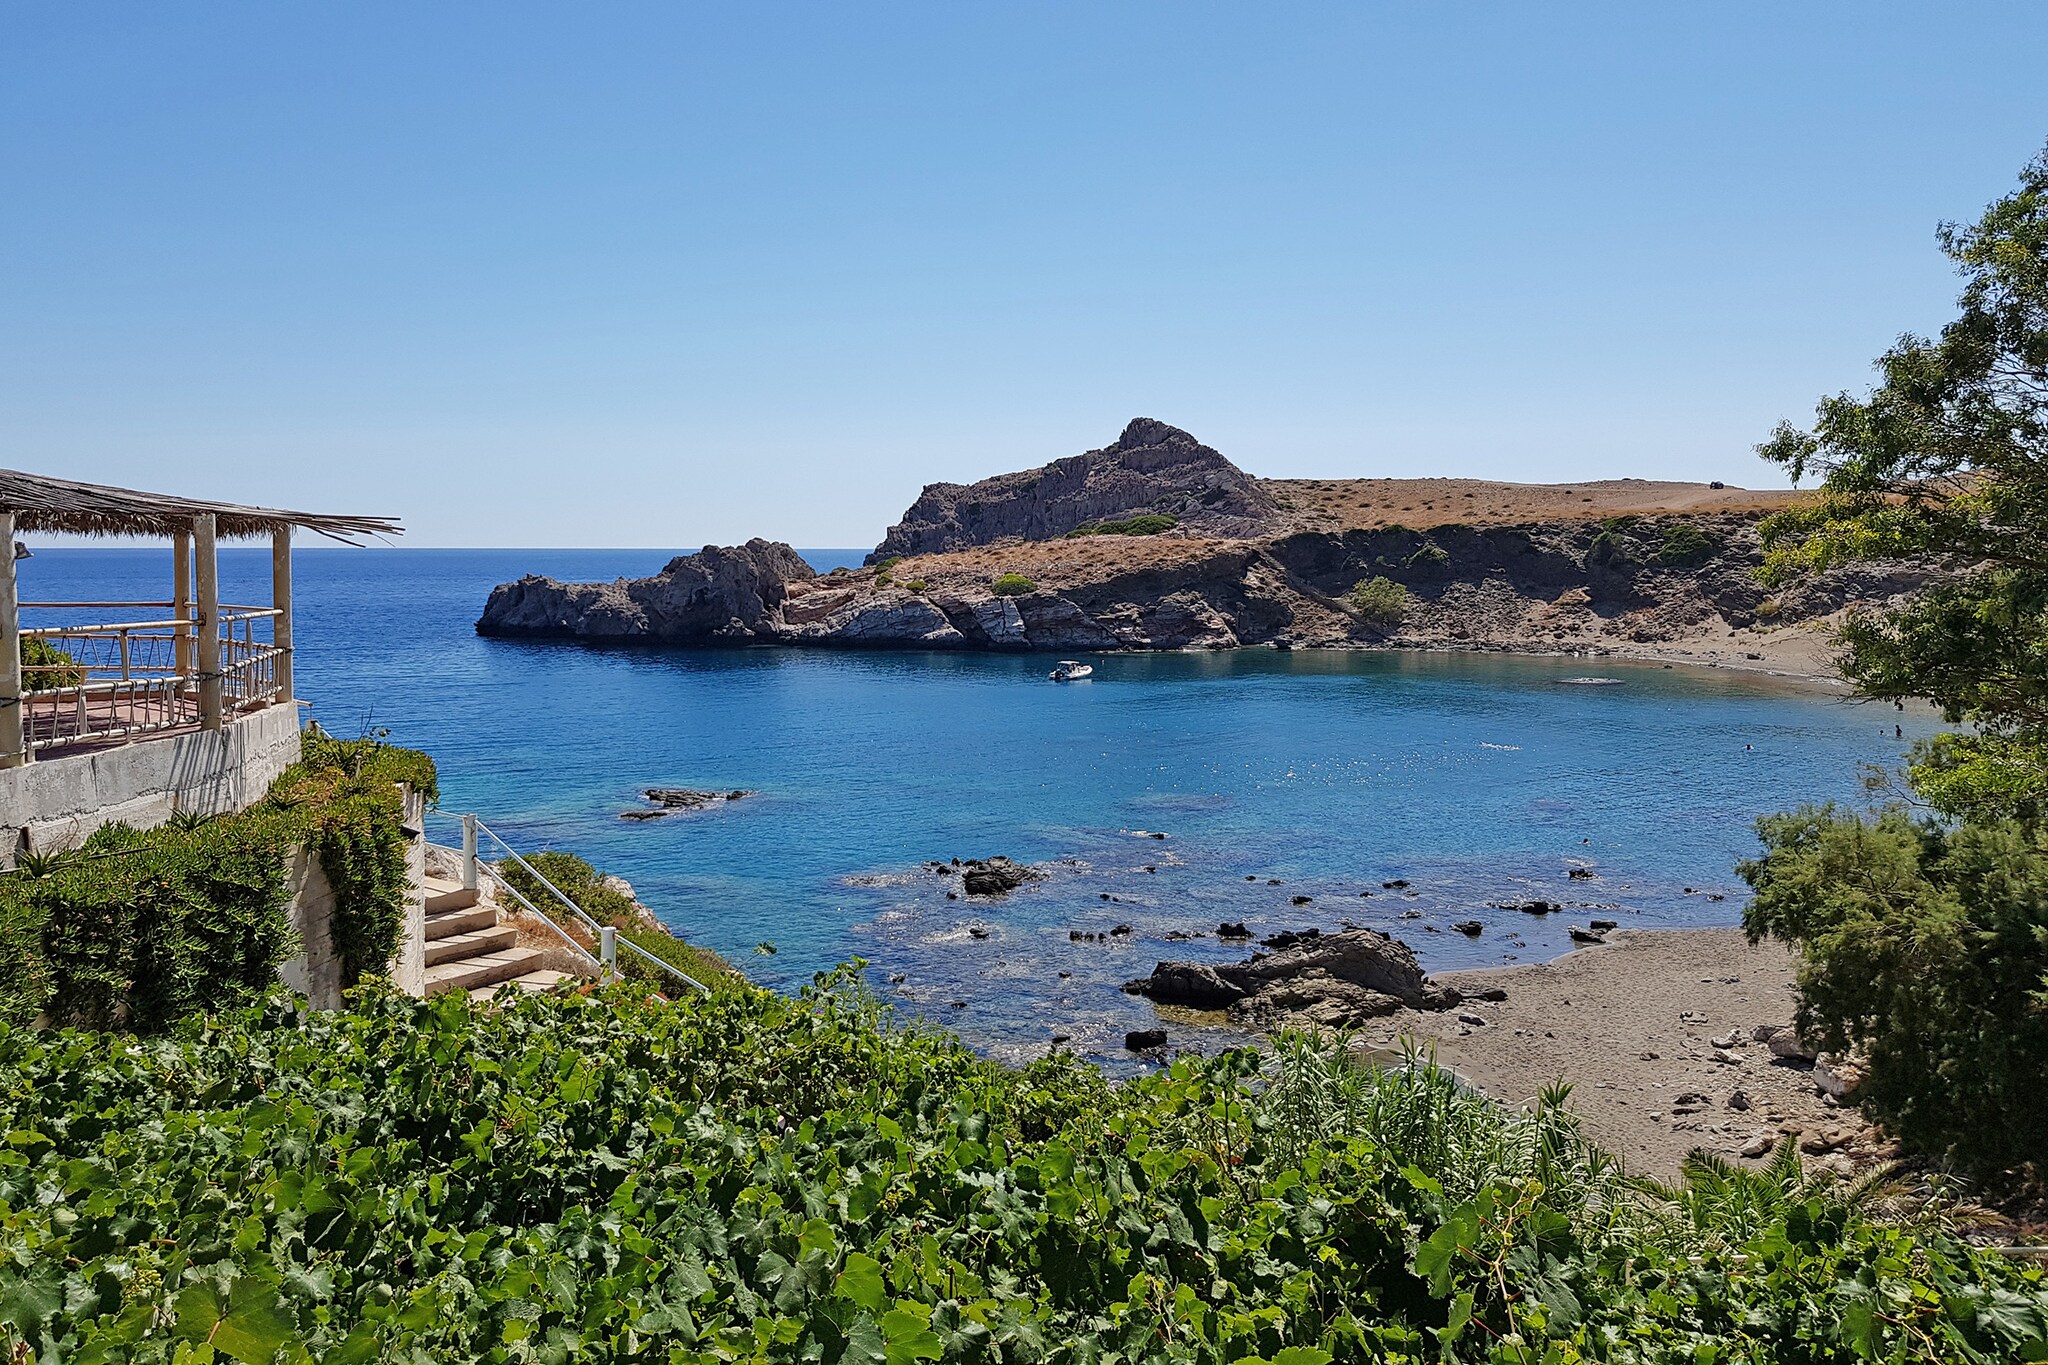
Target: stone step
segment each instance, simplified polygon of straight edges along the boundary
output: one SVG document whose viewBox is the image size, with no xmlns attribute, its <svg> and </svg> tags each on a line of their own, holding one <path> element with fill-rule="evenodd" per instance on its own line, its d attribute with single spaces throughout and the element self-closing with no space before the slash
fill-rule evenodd
<svg viewBox="0 0 2048 1365">
<path fill-rule="evenodd" d="M 427 875 L 423 880 L 426 910 L 430 913 L 470 907 L 478 904 L 479 892 L 474 889 L 464 889 L 457 880 Z"/>
<path fill-rule="evenodd" d="M 425 966 L 431 967 L 463 959 L 479 957 L 517 946 L 517 934 L 513 926 L 493 927 L 455 934 L 426 943 L 424 951 Z"/>
<path fill-rule="evenodd" d="M 540 969 L 511 979 L 510 984 L 526 991 L 542 991 L 550 989 L 564 981 L 578 979 L 569 974 L 550 969 Z M 490 1000 L 500 991 L 505 983 L 497 985 L 470 989 L 469 994 L 472 1000 Z"/>
<path fill-rule="evenodd" d="M 497 984 L 540 969 L 545 954 L 531 949 L 507 948 L 485 954 L 445 962 L 426 968 L 425 992 L 428 997 L 455 990 L 468 991 Z"/>
<path fill-rule="evenodd" d="M 488 904 L 452 910 L 429 915 L 425 922 L 425 940 L 430 943 L 456 935 L 494 927 L 497 921 L 496 909 Z"/>
</svg>

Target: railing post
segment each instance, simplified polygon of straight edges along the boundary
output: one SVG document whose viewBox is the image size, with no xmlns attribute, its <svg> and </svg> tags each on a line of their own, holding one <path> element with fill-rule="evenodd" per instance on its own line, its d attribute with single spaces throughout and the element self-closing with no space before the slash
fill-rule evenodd
<svg viewBox="0 0 2048 1365">
<path fill-rule="evenodd" d="M 16 520 L 13 511 L 0 510 L 0 769 L 18 766 L 27 760 L 19 616 L 17 582 L 14 553 Z"/>
<path fill-rule="evenodd" d="M 131 677 L 131 655 L 130 632 L 124 628 L 119 634 L 120 668 L 120 676 L 123 681 L 128 681 Z"/>
<path fill-rule="evenodd" d="M 462 888 L 468 892 L 478 889 L 477 844 L 477 819 L 474 813 L 466 813 L 461 817 L 463 834 L 462 859 Z"/>
<path fill-rule="evenodd" d="M 617 959 L 617 932 L 616 927 L 608 925 L 601 927 L 599 934 L 600 960 L 603 971 L 603 979 L 608 983 L 617 977 L 616 963 Z"/>
<path fill-rule="evenodd" d="M 200 720 L 203 730 L 216 731 L 222 729 L 224 692 L 221 664 L 221 639 L 219 626 L 218 571 L 215 515 L 208 513 L 194 516 L 193 527 L 198 602 L 196 621 L 196 666 L 199 677 Z"/>
</svg>

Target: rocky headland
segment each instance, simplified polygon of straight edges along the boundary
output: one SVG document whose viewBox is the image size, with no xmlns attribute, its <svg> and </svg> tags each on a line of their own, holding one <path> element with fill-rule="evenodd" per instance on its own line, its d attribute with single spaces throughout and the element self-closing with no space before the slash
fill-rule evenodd
<svg viewBox="0 0 2048 1365">
<path fill-rule="evenodd" d="M 1932 570 L 1911 564 L 1849 566 L 1777 594 L 1757 582 L 1760 519 L 1798 494 L 1621 479 L 1568 485 L 1522 485 L 1451 479 L 1257 480 L 1183 430 L 1138 418 L 1108 447 L 975 483 L 929 485 L 861 568 L 818 575 L 788 545 L 759 539 L 677 557 L 651 577 L 575 584 L 532 575 L 494 588 L 476 628 L 481 635 L 689 645 L 751 644 L 1059 651 L 1390 647 L 1599 653 L 1821 672 L 1828 648 L 1823 627 L 1848 606 L 1885 601 L 1924 584 Z M 1346 595 L 1367 578 L 1385 578 L 1407 590 L 1407 610 L 1396 619 L 1354 610 Z"/>
</svg>

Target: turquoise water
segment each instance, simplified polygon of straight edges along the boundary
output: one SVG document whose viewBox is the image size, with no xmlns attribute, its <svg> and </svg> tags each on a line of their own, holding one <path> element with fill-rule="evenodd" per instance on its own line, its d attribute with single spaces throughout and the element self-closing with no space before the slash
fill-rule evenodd
<svg viewBox="0 0 2048 1365">
<path fill-rule="evenodd" d="M 305 549 L 297 555 L 300 693 L 334 733 L 378 725 L 438 758 L 446 810 L 474 810 L 520 848 L 567 847 L 620 874 L 672 925 L 783 988 L 854 954 L 870 959 L 877 989 L 1001 1054 L 1022 1055 L 1067 1032 L 1080 1050 L 1116 1054 L 1124 1028 L 1152 1023 L 1150 1006 L 1114 990 L 1164 956 L 1241 957 L 1212 938 L 1167 939 L 1242 918 L 1257 932 L 1353 922 L 1398 933 L 1434 968 L 1544 959 L 1566 949 L 1565 924 L 1603 915 L 1633 926 L 1734 924 L 1743 901 L 1734 863 L 1754 852 L 1753 817 L 1804 800 L 1862 801 L 1858 764 L 1891 761 L 1932 722 L 1731 671 L 1492 656 L 1310 653 L 1096 657 L 1092 681 L 1047 683 L 1048 658 L 917 653 L 613 650 L 478 639 L 471 628 L 491 585 L 531 570 L 580 579 L 652 572 L 669 551 L 440 551 Z M 82 599 L 163 594 L 167 551 L 46 550 L 22 564 L 24 598 Z M 998 902 L 951 901 L 921 861 L 999 854 L 1050 866 L 1047 878 Z M 641 824 L 619 819 L 647 785 L 755 789 L 758 798 Z M 226 551 L 223 596 L 257 602 L 268 594 L 267 551 Z M 1547 920 L 1488 908 L 1487 902 L 1537 897 L 1576 903 Z M 1133 932 L 1102 945 L 1069 940 L 1123 923 Z M 808 552 L 820 565 L 857 561 L 861 552 Z M 1476 940 L 1449 928 L 1467 917 L 1487 926 Z M 1620 687 L 1565 684 L 1588 674 L 1622 680 Z"/>
</svg>

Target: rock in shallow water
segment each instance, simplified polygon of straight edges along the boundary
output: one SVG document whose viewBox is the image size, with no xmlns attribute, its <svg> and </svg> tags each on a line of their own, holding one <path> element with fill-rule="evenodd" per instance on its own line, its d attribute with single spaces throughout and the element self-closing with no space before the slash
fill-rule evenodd
<svg viewBox="0 0 2048 1365">
<path fill-rule="evenodd" d="M 1273 954 L 1258 954 L 1245 963 L 1216 966 L 1187 962 L 1160 962 L 1150 976 L 1126 983 L 1123 990 L 1164 1004 L 1199 1009 L 1228 1009 L 1235 1021 L 1248 1026 L 1271 1028 L 1300 1023 L 1343 1028 L 1405 1008 L 1444 1009 L 1459 1003 L 1460 993 L 1425 976 L 1408 945 L 1370 929 L 1359 929 L 1298 940 Z"/>
</svg>

